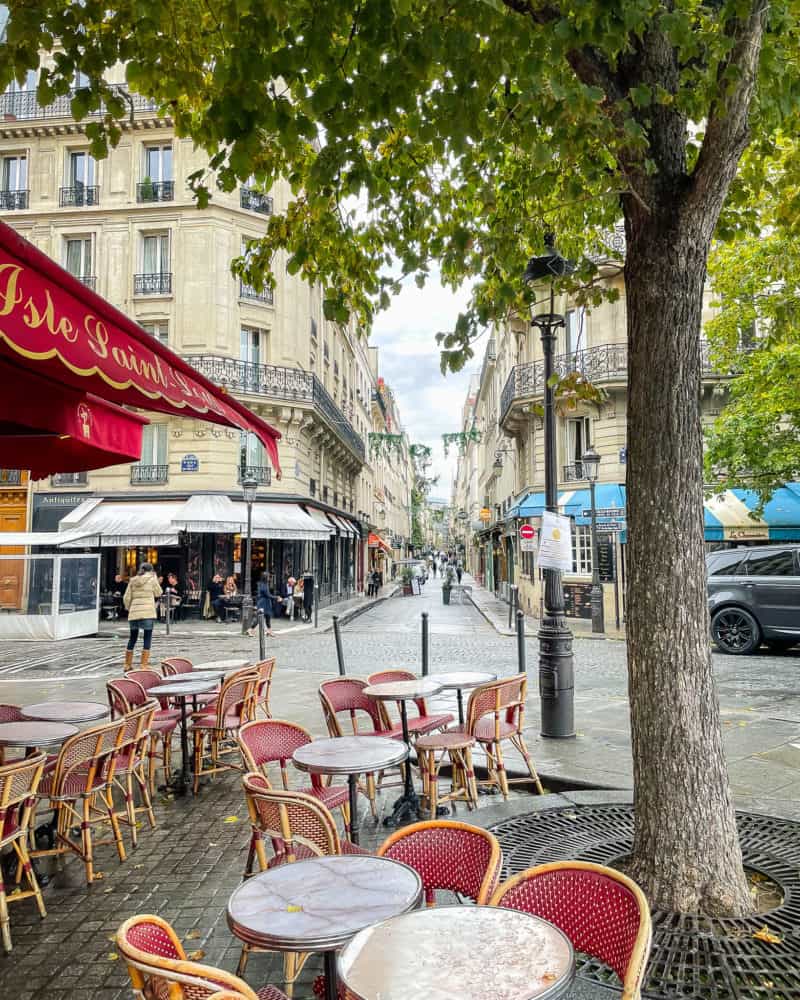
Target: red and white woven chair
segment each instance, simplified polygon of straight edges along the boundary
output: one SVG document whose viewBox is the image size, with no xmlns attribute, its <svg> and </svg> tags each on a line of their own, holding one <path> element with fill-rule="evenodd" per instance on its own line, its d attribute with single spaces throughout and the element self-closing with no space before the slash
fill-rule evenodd
<svg viewBox="0 0 800 1000">
<path fill-rule="evenodd" d="M 0 929 L 4 950 L 9 953 L 12 949 L 8 902 L 15 902 L 34 896 L 41 917 L 47 916 L 41 891 L 28 855 L 27 842 L 35 795 L 43 773 L 46 758 L 44 754 L 38 754 L 0 766 L 0 852 L 10 846 L 17 857 L 17 881 L 24 873 L 29 889 L 23 889 L 19 885 L 8 898 L 0 870 Z"/>
<path fill-rule="evenodd" d="M 240 727 L 253 718 L 258 674 L 253 670 L 236 672 L 225 680 L 212 709 L 196 713 L 193 717 L 194 761 L 194 795 L 198 793 L 201 777 L 230 769 L 243 770 L 237 739 Z"/>
<path fill-rule="evenodd" d="M 0 704 L 0 723 L 4 723 L 24 721 L 20 706 L 8 704 Z M 6 761 L 5 747 L 0 746 L 0 766 Z"/>
<path fill-rule="evenodd" d="M 161 661 L 162 673 L 164 677 L 168 677 L 191 672 L 194 670 L 192 662 L 186 658 L 180 657 L 170 657 Z"/>
<path fill-rule="evenodd" d="M 170 780 L 172 740 L 180 713 L 172 709 L 159 708 L 156 702 L 153 718 L 150 724 L 147 747 L 149 795 L 153 795 L 155 788 L 155 773 L 157 762 L 161 761 L 165 784 Z M 145 705 L 148 701 L 147 689 L 133 675 L 149 674 L 159 682 L 163 682 L 156 673 L 149 671 L 131 671 L 124 677 L 108 682 L 106 686 L 113 717 L 122 717 L 134 709 Z"/>
<path fill-rule="evenodd" d="M 272 657 L 254 664 L 258 674 L 255 710 L 257 715 L 260 711 L 266 719 L 272 719 L 270 704 L 270 698 L 273 675 L 276 663 L 276 658 Z"/>
<path fill-rule="evenodd" d="M 410 736 L 412 740 L 417 736 L 425 735 L 442 730 L 455 720 L 451 713 L 429 714 L 425 698 L 416 698 L 414 702 L 418 715 L 407 714 L 407 723 Z M 367 681 L 369 685 L 374 685 L 389 682 L 418 680 L 417 676 L 413 672 L 399 669 L 392 669 L 376 672 L 369 676 Z M 380 707 L 386 728 L 392 728 L 393 722 L 388 711 L 388 706 L 386 702 L 379 702 Z M 400 709 L 397 702 L 398 722 Z"/>
<path fill-rule="evenodd" d="M 165 683 L 165 678 L 154 670 L 146 669 L 144 670 L 131 670 L 125 674 L 125 679 L 135 681 L 140 684 L 149 697 L 154 697 L 150 693 L 151 688 Z M 180 721 L 181 714 L 180 709 L 174 706 L 168 696 L 156 696 L 159 702 L 160 708 L 159 718 L 170 717 Z"/>
<path fill-rule="evenodd" d="M 142 812 L 146 814 L 151 830 L 157 826 L 151 800 L 147 770 L 148 753 L 154 716 L 158 703 L 153 699 L 131 709 L 124 715 L 125 727 L 113 774 L 112 795 L 115 788 L 122 793 L 125 805 L 124 816 L 118 816 L 130 829 L 133 848 L 138 845 L 138 834 L 137 813 Z M 138 786 L 142 805 L 137 808 L 134 797 L 134 786 Z"/>
<path fill-rule="evenodd" d="M 294 723 L 282 720 L 269 719 L 248 722 L 239 729 L 238 742 L 248 771 L 260 773 L 272 788 L 269 777 L 269 763 L 279 763 L 283 789 L 291 790 L 287 763 L 298 748 L 312 742 L 312 737 L 304 728 Z M 305 785 L 297 790 L 316 798 L 329 810 L 341 809 L 346 835 L 350 835 L 348 785 L 325 785 L 320 775 L 311 774 L 311 785 Z"/>
<path fill-rule="evenodd" d="M 134 997 L 138 1000 L 206 1000 L 219 995 L 241 997 L 245 1000 L 287 1000 L 286 996 L 279 988 L 269 985 L 255 991 L 241 979 L 224 970 L 188 960 L 180 941 L 169 923 L 154 915 L 137 915 L 126 920 L 117 931 L 116 942 L 118 950 L 126 962 Z"/>
<path fill-rule="evenodd" d="M 489 904 L 523 911 L 542 917 L 561 929 L 569 938 L 577 951 L 599 959 L 616 973 L 622 982 L 622 1000 L 638 1000 L 651 945 L 652 933 L 650 909 L 643 892 L 635 882 L 620 872 L 597 864 L 577 861 L 563 861 L 533 867 L 513 877 L 498 887 Z"/>
</svg>

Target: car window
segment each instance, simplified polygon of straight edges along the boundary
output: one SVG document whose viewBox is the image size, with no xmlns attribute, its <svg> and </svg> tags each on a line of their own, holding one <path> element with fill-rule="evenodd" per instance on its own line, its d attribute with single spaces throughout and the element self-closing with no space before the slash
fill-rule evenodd
<svg viewBox="0 0 800 1000">
<path fill-rule="evenodd" d="M 735 575 L 742 571 L 741 569 L 745 558 L 746 552 L 740 549 L 728 551 L 721 551 L 714 554 L 709 560 L 709 575 L 713 576 L 722 575 Z"/>
<path fill-rule="evenodd" d="M 746 572 L 748 576 L 791 576 L 796 575 L 793 550 L 778 549 L 777 550 L 758 552 L 751 552 L 748 556 L 746 564 Z"/>
</svg>

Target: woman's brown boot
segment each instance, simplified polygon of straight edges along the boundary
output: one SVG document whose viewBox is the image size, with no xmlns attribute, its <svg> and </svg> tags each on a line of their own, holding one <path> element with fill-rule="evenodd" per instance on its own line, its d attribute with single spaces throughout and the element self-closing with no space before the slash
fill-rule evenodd
<svg viewBox="0 0 800 1000">
<path fill-rule="evenodd" d="M 134 650 L 125 650 L 124 669 L 126 673 L 133 668 L 133 662 Z"/>
</svg>

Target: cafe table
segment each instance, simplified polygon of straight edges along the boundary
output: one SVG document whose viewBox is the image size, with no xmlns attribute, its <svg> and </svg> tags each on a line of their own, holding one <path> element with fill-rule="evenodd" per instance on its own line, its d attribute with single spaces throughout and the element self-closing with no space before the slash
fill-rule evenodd
<svg viewBox="0 0 800 1000">
<path fill-rule="evenodd" d="M 29 720 L 75 724 L 81 724 L 99 720 L 107 716 L 110 710 L 107 704 L 91 702 L 69 701 L 48 701 L 22 706 L 20 711 L 25 720 Z"/>
<path fill-rule="evenodd" d="M 463 726 L 465 721 L 464 714 L 463 691 L 473 689 L 497 679 L 497 674 L 489 672 L 462 670 L 453 670 L 433 674 L 431 678 L 441 685 L 442 690 L 456 690 L 457 698 L 459 723 Z"/>
<path fill-rule="evenodd" d="M 369 855 L 322 856 L 279 866 L 251 877 L 233 892 L 227 907 L 228 926 L 236 937 L 255 948 L 281 952 L 324 952 L 326 1000 L 338 1000 L 336 952 L 363 928 L 416 908 L 422 899 L 422 881 L 415 870 L 399 862 Z"/>
<path fill-rule="evenodd" d="M 207 671 L 208 672 L 218 672 L 224 674 L 236 669 L 247 667 L 253 665 L 253 661 L 249 659 L 240 659 L 228 659 L 205 661 L 194 665 L 191 673 Z"/>
<path fill-rule="evenodd" d="M 399 702 L 403 741 L 410 747 L 406 701 L 438 694 L 443 688 L 435 679 L 429 677 L 410 680 L 385 682 L 366 686 L 362 692 L 365 696 L 381 701 L 394 701 Z M 392 815 L 385 820 L 386 825 L 398 825 L 406 819 L 419 817 L 419 800 L 414 788 L 410 765 L 405 768 L 405 782 L 403 795 L 395 802 Z"/>
<path fill-rule="evenodd" d="M 408 745 L 387 737 L 362 735 L 354 735 L 314 740 L 296 749 L 292 760 L 298 769 L 307 773 L 321 775 L 347 775 L 348 781 L 350 816 L 350 836 L 353 843 L 359 844 L 359 828 L 357 812 L 357 775 L 374 773 L 393 766 L 407 759 L 409 752 Z"/>
<path fill-rule="evenodd" d="M 187 698 L 192 698 L 194 711 L 196 710 L 198 701 L 208 701 L 217 696 L 217 682 L 215 678 L 197 679 L 190 681 L 182 680 L 172 677 L 167 682 L 151 687 L 147 694 L 157 697 L 173 697 L 178 701 L 181 714 L 180 718 L 182 762 L 177 783 L 173 785 L 168 782 L 167 786 L 180 795 L 185 795 L 189 780 L 189 749 L 188 745 Z M 189 674 L 180 676 L 192 677 Z"/>
<path fill-rule="evenodd" d="M 23 748 L 29 753 L 41 749 L 52 749 L 60 746 L 69 737 L 80 731 L 76 726 L 62 723 L 31 721 L 20 721 L 0 724 L 0 765 L 4 759 L 4 747 L 12 747 Z"/>
<path fill-rule="evenodd" d="M 523 912 L 498 907 L 453 905 L 434 907 L 392 917 L 358 932 L 341 952 L 338 962 L 339 978 L 354 999 L 363 1000 L 488 1000 L 553 1000 L 568 993 L 576 971 L 572 943 L 558 928 L 541 918 Z"/>
</svg>

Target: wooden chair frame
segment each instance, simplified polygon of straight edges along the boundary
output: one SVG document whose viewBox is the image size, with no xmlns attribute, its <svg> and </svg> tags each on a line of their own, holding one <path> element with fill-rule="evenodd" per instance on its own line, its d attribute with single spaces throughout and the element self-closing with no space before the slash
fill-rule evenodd
<svg viewBox="0 0 800 1000">
<path fill-rule="evenodd" d="M 193 789 L 195 796 L 199 789 L 201 777 L 231 769 L 243 771 L 237 734 L 241 725 L 253 719 L 258 678 L 258 672 L 250 667 L 230 675 L 225 680 L 216 699 L 214 725 L 209 727 L 195 727 L 193 731 L 194 751 L 194 780 Z M 241 687 L 241 696 L 233 703 L 241 706 L 238 722 L 232 726 L 226 724 L 226 716 L 232 689 Z M 235 755 L 238 761 L 222 760 L 223 756 Z M 208 736 L 208 751 L 206 752 L 206 736 Z M 204 761 L 209 761 L 209 766 L 204 766 Z M 197 713 L 196 718 L 206 713 Z"/>
<path fill-rule="evenodd" d="M 150 698 L 148 690 L 137 679 L 129 676 L 136 671 L 131 671 L 122 678 L 113 679 L 106 684 L 112 716 L 126 714 L 143 705 L 149 700 L 154 700 L 154 722 L 159 710 L 162 714 L 161 720 L 172 717 L 172 710 L 162 709 L 161 702 Z M 155 792 L 155 773 L 158 759 L 163 767 L 165 785 L 169 782 L 171 774 L 172 740 L 177 724 L 177 718 L 172 729 L 163 731 L 151 723 L 147 745 L 147 776 L 149 796 L 151 799 Z M 135 702 L 131 701 L 120 687 L 120 680 L 125 684 L 134 684 L 142 691 Z M 154 671 L 145 671 L 157 677 Z M 160 743 L 162 752 L 157 752 Z"/>
<path fill-rule="evenodd" d="M 151 738 L 151 728 L 158 703 L 153 699 L 131 708 L 125 716 L 126 727 L 119 750 L 112 780 L 112 797 L 114 788 L 122 793 L 125 805 L 125 814 L 118 814 L 118 818 L 130 828 L 133 848 L 138 845 L 137 813 L 146 813 L 150 829 L 156 828 L 156 819 L 152 804 L 148 776 L 145 770 Z M 134 798 L 134 784 L 138 786 L 142 804 L 137 807 Z"/>
<path fill-rule="evenodd" d="M 270 704 L 271 689 L 276 662 L 276 657 L 271 657 L 254 664 L 259 677 L 256 693 L 254 719 L 260 710 L 266 719 L 272 719 Z"/>
</svg>

